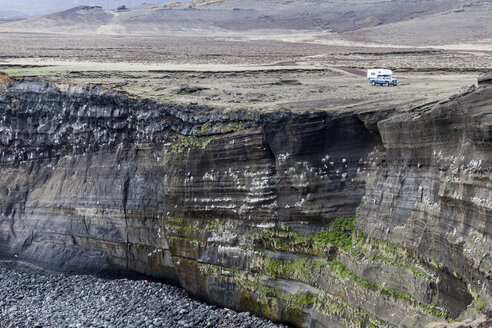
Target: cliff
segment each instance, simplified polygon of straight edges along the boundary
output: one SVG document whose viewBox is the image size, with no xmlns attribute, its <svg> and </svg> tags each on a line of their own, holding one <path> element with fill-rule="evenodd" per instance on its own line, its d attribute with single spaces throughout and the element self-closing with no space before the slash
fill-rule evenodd
<svg viewBox="0 0 492 328">
<path fill-rule="evenodd" d="M 453 320 L 470 307 L 482 312 L 492 308 L 492 254 L 491 122 L 492 88 L 482 83 L 478 89 L 442 102 L 404 112 L 391 109 L 342 110 L 301 114 L 240 111 L 224 112 L 200 106 L 163 105 L 89 87 L 59 86 L 36 80 L 4 81 L 0 93 L 0 257 L 22 260 L 63 271 L 99 273 L 135 272 L 176 282 L 196 296 L 227 307 L 255 312 L 271 319 L 305 327 L 384 326 L 422 326 L 431 322 Z"/>
</svg>

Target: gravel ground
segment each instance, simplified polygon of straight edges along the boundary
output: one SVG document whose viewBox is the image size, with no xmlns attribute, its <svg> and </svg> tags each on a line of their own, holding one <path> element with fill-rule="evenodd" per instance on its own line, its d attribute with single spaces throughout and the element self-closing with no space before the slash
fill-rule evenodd
<svg viewBox="0 0 492 328">
<path fill-rule="evenodd" d="M 246 312 L 241 313 L 205 304 L 192 299 L 181 289 L 164 283 L 141 280 L 110 280 L 88 275 L 67 275 L 26 270 L 22 270 L 0 267 L 0 327 L 152 327 L 222 327 L 226 328 L 241 327 L 288 327 L 275 324 Z"/>
</svg>

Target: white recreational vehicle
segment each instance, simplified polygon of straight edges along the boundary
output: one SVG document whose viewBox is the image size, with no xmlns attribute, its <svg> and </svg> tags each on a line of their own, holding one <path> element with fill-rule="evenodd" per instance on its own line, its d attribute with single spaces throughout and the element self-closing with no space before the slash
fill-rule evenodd
<svg viewBox="0 0 492 328">
<path fill-rule="evenodd" d="M 396 86 L 399 82 L 397 80 L 392 78 L 392 71 L 388 69 L 368 69 L 367 72 L 367 78 L 369 79 L 369 83 L 374 86 L 377 85 L 385 85 L 387 86 L 392 85 Z"/>
</svg>

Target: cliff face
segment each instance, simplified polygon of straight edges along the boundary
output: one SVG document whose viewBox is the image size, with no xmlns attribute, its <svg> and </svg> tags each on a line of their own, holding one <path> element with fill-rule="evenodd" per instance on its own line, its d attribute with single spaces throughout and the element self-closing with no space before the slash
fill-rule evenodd
<svg viewBox="0 0 492 328">
<path fill-rule="evenodd" d="M 455 272 L 459 279 L 470 283 L 475 288 L 484 290 L 489 304 L 492 300 L 490 295 L 492 279 L 492 182 L 492 164 L 492 88 L 484 88 L 469 94 L 425 108 L 381 121 L 378 125 L 385 148 L 386 162 L 378 167 L 373 183 L 368 184 L 366 194 L 358 210 L 357 228 L 375 237 L 416 251 L 421 256 L 437 260 L 447 269 Z M 447 284 L 441 288 L 456 288 L 451 299 L 443 299 L 443 304 L 452 309 L 465 298 L 466 289 L 458 284 Z"/>
<path fill-rule="evenodd" d="M 261 114 L 243 111 L 221 112 L 205 107 L 161 105 L 91 88 L 64 87 L 28 80 L 6 83 L 0 94 L 0 255 L 66 271 L 132 271 L 177 282 L 193 294 L 224 306 L 251 311 L 299 326 L 420 326 L 429 322 L 456 317 L 470 305 L 483 311 L 491 306 L 491 182 L 490 178 L 492 89 L 487 86 L 453 100 L 401 114 L 393 111 L 341 111 L 296 115 L 289 113 Z"/>
</svg>

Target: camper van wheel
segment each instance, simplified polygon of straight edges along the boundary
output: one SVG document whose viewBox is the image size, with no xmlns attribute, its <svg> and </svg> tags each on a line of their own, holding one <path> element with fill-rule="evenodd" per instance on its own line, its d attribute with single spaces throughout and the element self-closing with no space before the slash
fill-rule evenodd
<svg viewBox="0 0 492 328">
<path fill-rule="evenodd" d="M 389 86 L 389 82 L 385 82 L 385 86 L 389 87 L 387 86 Z"/>
<path fill-rule="evenodd" d="M 371 81 L 371 85 L 374 86 L 375 86 L 376 82 L 375 81 Z"/>
</svg>

